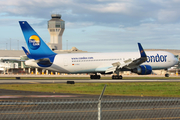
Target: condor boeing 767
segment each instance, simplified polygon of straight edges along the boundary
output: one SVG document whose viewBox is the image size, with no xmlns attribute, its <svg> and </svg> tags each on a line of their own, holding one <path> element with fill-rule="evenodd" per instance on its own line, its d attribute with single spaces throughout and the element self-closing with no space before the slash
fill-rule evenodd
<svg viewBox="0 0 180 120">
<path fill-rule="evenodd" d="M 99 73 L 104 74 L 116 73 L 116 75 L 112 75 L 112 79 L 122 79 L 122 75 L 118 75 L 122 71 L 132 71 L 130 72 L 136 73 L 140 75 L 147 75 L 152 73 L 152 70 L 165 69 L 167 69 L 173 66 L 178 62 L 177 58 L 174 57 L 174 55 L 168 52 L 162 51 L 149 51 L 145 53 L 140 43 L 138 43 L 139 51 L 140 52 L 128 52 L 106 53 L 86 53 L 64 54 L 57 54 L 52 51 L 45 43 L 41 38 L 26 21 L 19 21 L 20 25 L 26 41 L 29 51 L 28 51 L 23 47 L 22 47 L 25 53 L 29 59 L 25 61 L 25 65 L 30 66 L 46 69 L 59 72 L 62 73 L 90 73 L 94 74 L 89 77 L 92 79 L 100 79 L 101 76 L 97 74 Z M 169 76 L 167 73 L 165 77 Z"/>
</svg>

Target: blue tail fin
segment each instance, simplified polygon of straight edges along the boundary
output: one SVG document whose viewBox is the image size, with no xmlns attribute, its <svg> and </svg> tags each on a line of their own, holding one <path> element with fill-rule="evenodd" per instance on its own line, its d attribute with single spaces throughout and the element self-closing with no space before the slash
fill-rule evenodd
<svg viewBox="0 0 180 120">
<path fill-rule="evenodd" d="M 26 21 L 19 21 L 19 23 L 21 27 L 22 31 L 24 35 L 25 40 L 29 50 L 30 54 L 30 56 L 28 56 L 32 59 L 33 57 L 33 59 L 37 59 L 44 58 L 50 56 L 55 55 L 57 54 L 53 52 L 46 44 L 41 38 L 33 29 Z M 27 51 L 28 50 L 22 49 L 26 51 L 24 52 L 27 53 Z"/>
<path fill-rule="evenodd" d="M 147 57 L 147 56 L 141 44 L 139 42 L 138 45 L 141 57 Z"/>
</svg>

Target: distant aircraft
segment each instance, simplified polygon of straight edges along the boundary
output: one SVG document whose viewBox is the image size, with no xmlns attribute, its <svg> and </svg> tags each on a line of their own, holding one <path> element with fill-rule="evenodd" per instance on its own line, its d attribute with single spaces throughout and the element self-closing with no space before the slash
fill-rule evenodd
<svg viewBox="0 0 180 120">
<path fill-rule="evenodd" d="M 23 47 L 22 47 L 24 51 L 30 60 L 25 60 L 25 65 L 30 66 L 46 69 L 59 72 L 62 73 L 91 73 L 94 75 L 90 75 L 91 80 L 92 79 L 100 79 L 101 75 L 98 75 L 99 73 L 104 74 L 110 74 L 114 73 L 117 74 L 112 76 L 112 79 L 122 79 L 122 75 L 118 74 L 122 71 L 130 71 L 134 73 L 136 73 L 140 75 L 147 75 L 152 73 L 152 70 L 164 69 L 168 70 L 167 69 L 175 65 L 178 61 L 176 57 L 172 54 L 168 52 L 162 51 L 149 51 L 145 53 L 140 43 L 138 43 L 139 51 L 140 52 L 128 52 L 106 53 L 87 53 L 57 54 L 52 51 L 45 43 L 41 38 L 26 21 L 19 21 L 20 25 L 26 41 L 29 51 L 29 52 Z M 164 76 L 169 77 L 168 73 Z"/>
</svg>

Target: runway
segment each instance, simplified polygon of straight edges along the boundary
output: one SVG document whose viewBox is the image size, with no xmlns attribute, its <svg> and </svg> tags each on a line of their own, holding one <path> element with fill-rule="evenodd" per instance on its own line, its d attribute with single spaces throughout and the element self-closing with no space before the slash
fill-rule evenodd
<svg viewBox="0 0 180 120">
<path fill-rule="evenodd" d="M 42 80 L 34 79 L 28 80 L 30 79 L 26 80 L 24 80 L 18 79 L 20 80 L 14 79 L 15 80 L 7 79 L 1 79 L 0 82 L 0 84 L 39 84 L 37 83 L 41 84 L 58 83 L 67 83 L 67 81 L 74 81 L 74 83 L 109 83 L 109 82 L 113 83 L 128 82 L 180 82 L 180 79 L 168 79 L 168 80 L 166 79 L 162 80 L 154 79 L 150 79 L 146 80 L 148 79 L 132 80 L 122 80 L 124 79 L 120 80 L 122 79 L 118 80 L 114 80 L 98 79 L 94 80 L 88 79 L 81 80 L 75 79 L 60 79 L 62 80 L 54 79 L 48 80 L 46 79 Z"/>
</svg>

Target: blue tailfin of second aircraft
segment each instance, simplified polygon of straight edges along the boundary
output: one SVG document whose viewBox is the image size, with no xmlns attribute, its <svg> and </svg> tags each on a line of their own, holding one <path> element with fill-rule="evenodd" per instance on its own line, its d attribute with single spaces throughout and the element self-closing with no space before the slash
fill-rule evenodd
<svg viewBox="0 0 180 120">
<path fill-rule="evenodd" d="M 139 42 L 138 45 L 141 57 L 147 57 L 147 56 L 141 44 Z"/>
<path fill-rule="evenodd" d="M 30 54 L 28 57 L 30 57 L 30 59 L 38 59 L 45 58 L 49 56 L 55 55 L 57 54 L 53 52 L 46 44 L 41 38 L 33 29 L 26 21 L 19 21 L 19 23 L 21 27 L 22 31 L 24 35 L 25 40 L 29 50 Z M 25 50 L 25 53 L 29 53 L 26 51 L 28 50 L 22 49 Z"/>
</svg>

